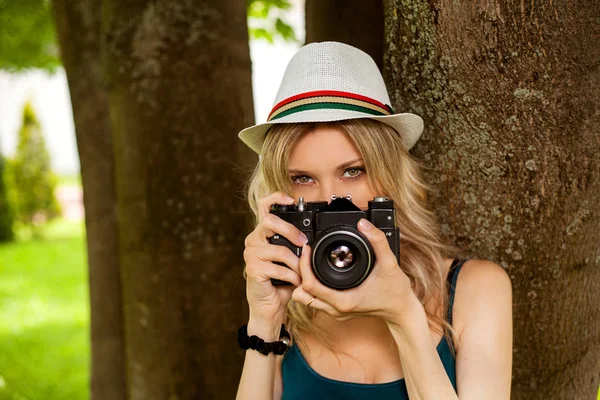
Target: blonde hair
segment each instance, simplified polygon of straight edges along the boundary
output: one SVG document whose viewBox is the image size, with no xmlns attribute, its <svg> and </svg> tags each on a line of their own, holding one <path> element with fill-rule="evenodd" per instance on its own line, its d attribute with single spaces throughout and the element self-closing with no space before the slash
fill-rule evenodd
<svg viewBox="0 0 600 400">
<path fill-rule="evenodd" d="M 270 128 L 262 147 L 262 155 L 247 183 L 247 200 L 254 215 L 255 227 L 259 222 L 258 202 L 260 198 L 275 191 L 292 192 L 292 184 L 287 171 L 289 156 L 296 142 L 305 134 L 312 131 L 320 124 L 339 129 L 353 141 L 363 158 L 370 185 L 377 190 L 378 195 L 382 194 L 393 200 L 396 214 L 396 225 L 400 230 L 400 267 L 409 278 L 417 298 L 424 304 L 435 298 L 441 299 L 444 318 L 448 310 L 448 297 L 443 267 L 443 256 L 453 257 L 459 252 L 456 247 L 441 243 L 439 227 L 432 212 L 426 208 L 427 193 L 432 188 L 425 184 L 421 176 L 422 165 L 412 158 L 404 146 L 398 133 L 391 127 L 379 121 L 368 119 L 353 119 L 333 122 L 276 124 Z M 315 329 L 312 320 L 316 310 L 291 300 L 288 304 L 285 320 L 286 327 L 295 341 L 304 346 L 301 336 L 302 331 L 309 331 L 317 336 L 327 346 L 324 333 Z M 431 313 L 426 309 L 429 325 L 442 334 L 457 348 L 456 333 L 445 319 Z M 448 329 L 442 332 L 432 321 Z"/>
</svg>

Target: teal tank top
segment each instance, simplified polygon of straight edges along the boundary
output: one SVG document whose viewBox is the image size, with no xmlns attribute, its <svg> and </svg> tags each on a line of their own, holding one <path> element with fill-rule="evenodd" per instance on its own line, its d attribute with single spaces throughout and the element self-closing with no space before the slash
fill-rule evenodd
<svg viewBox="0 0 600 400">
<path fill-rule="evenodd" d="M 282 379 L 283 391 L 282 400 L 319 400 L 323 399 L 334 400 L 382 400 L 389 399 L 400 400 L 409 398 L 404 378 L 392 382 L 375 384 L 356 383 L 333 380 L 322 376 L 310 367 L 297 346 L 293 344 L 288 350 L 284 356 L 282 363 Z M 455 359 L 450 350 L 451 343 L 443 336 L 437 347 L 437 351 L 456 393 L 456 382 Z M 449 271 L 447 279 L 447 285 L 449 292 L 449 306 L 447 318 L 448 322 L 452 325 L 452 310 L 454 299 L 454 295 L 458 273 L 465 260 L 454 260 Z"/>
</svg>

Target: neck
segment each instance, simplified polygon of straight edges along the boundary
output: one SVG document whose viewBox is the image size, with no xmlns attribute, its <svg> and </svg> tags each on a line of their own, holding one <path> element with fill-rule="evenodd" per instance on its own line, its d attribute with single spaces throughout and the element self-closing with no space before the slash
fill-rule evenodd
<svg viewBox="0 0 600 400">
<path fill-rule="evenodd" d="M 385 321 L 375 317 L 362 317 L 344 321 L 337 320 L 324 312 L 317 312 L 313 318 L 313 324 L 316 329 L 323 333 L 327 341 L 335 350 L 342 351 L 348 351 L 354 348 L 360 343 L 379 344 L 386 346 L 394 343 L 393 338 Z M 314 335 L 310 334 L 310 341 L 319 339 Z"/>
</svg>

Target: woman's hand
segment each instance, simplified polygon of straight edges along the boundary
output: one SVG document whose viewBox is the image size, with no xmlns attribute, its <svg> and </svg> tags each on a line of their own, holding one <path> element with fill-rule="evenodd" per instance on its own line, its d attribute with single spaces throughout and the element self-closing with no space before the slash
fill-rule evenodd
<svg viewBox="0 0 600 400">
<path fill-rule="evenodd" d="M 373 248 L 376 260 L 371 273 L 359 286 L 345 290 L 338 290 L 327 287 L 320 282 L 313 273 L 309 254 L 313 250 L 308 246 L 304 246 L 300 260 L 300 272 L 303 283 L 294 290 L 292 298 L 299 303 L 308 304 L 313 297 L 317 297 L 309 306 L 321 310 L 341 321 L 363 316 L 375 316 L 396 324 L 402 319 L 405 311 L 416 305 L 415 300 L 420 304 L 413 291 L 408 276 L 400 269 L 396 257 L 390 248 L 384 232 L 378 229 L 367 220 L 363 218 L 358 224 L 358 230 L 366 236 Z"/>
<path fill-rule="evenodd" d="M 246 265 L 246 294 L 250 309 L 250 319 L 272 322 L 276 319 L 280 323 L 283 319 L 287 304 L 295 287 L 302 283 L 299 267 L 299 258 L 287 247 L 268 243 L 268 238 L 276 234 L 281 235 L 299 247 L 306 243 L 306 237 L 294 226 L 269 212 L 271 204 L 292 204 L 294 199 L 281 192 L 274 192 L 260 199 L 259 204 L 259 222 L 255 229 L 246 237 L 245 242 L 244 258 Z M 294 286 L 274 286 L 271 282 L 271 278 L 291 282 Z M 274 261 L 285 263 L 290 268 L 272 263 Z"/>
</svg>

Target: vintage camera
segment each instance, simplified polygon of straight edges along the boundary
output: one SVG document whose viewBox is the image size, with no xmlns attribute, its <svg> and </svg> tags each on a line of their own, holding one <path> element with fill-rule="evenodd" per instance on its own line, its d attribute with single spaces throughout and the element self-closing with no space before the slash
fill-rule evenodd
<svg viewBox="0 0 600 400">
<path fill-rule="evenodd" d="M 390 248 L 400 263 L 399 229 L 395 225 L 395 216 L 393 202 L 386 197 L 376 197 L 368 203 L 368 210 L 364 211 L 352 203 L 351 196 L 338 197 L 334 195 L 331 202 L 305 202 L 302 196 L 297 203 L 289 205 L 273 204 L 269 212 L 295 226 L 306 235 L 312 250 L 311 264 L 316 277 L 326 286 L 340 290 L 348 289 L 360 285 L 370 274 L 375 263 L 375 255 L 371 245 L 366 237 L 357 230 L 357 222 L 364 217 L 386 234 Z M 286 246 L 300 258 L 301 249 L 279 234 L 268 238 L 270 244 Z M 284 281 L 272 279 L 273 285 L 292 285 Z M 288 267 L 284 263 L 276 262 L 274 263 Z"/>
</svg>

